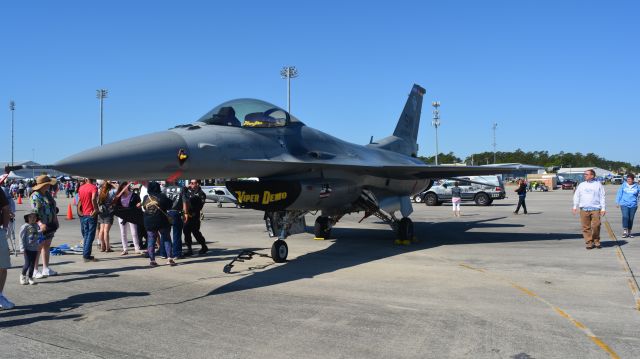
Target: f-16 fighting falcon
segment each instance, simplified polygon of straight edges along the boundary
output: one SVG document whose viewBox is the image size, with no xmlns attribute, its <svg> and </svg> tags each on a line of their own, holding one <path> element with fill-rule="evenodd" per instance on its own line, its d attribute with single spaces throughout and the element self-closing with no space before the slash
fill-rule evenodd
<svg viewBox="0 0 640 359">
<path fill-rule="evenodd" d="M 120 141 L 84 151 L 66 158 L 49 167 L 70 174 L 95 178 L 150 180 L 189 178 L 235 178 L 258 177 L 259 181 L 234 180 L 226 183 L 229 190 L 236 195 L 239 204 L 244 207 L 264 211 L 266 224 L 271 236 L 276 237 L 271 249 L 271 254 L 275 262 L 285 262 L 289 251 L 285 240 L 292 230 L 292 226 L 310 212 L 321 211 L 315 222 L 314 231 L 317 238 L 329 238 L 332 227 L 346 214 L 362 212 L 364 218 L 373 215 L 389 224 L 403 243 L 411 241 L 414 235 L 412 222 L 409 217 L 413 210 L 410 197 L 431 186 L 434 179 L 466 175 L 478 175 L 509 171 L 504 168 L 487 167 L 426 165 L 417 158 L 417 139 L 424 89 L 414 84 L 392 135 L 364 146 L 346 142 L 308 126 L 278 106 L 257 99 L 239 99 L 226 102 L 214 108 L 192 124 L 179 125 L 171 129 Z"/>
</svg>

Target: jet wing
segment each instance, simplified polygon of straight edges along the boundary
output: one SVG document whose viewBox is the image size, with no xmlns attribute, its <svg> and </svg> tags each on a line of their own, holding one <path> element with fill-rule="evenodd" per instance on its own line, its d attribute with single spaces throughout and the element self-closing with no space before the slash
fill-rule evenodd
<svg viewBox="0 0 640 359">
<path fill-rule="evenodd" d="M 436 179 L 472 175 L 484 175 L 514 172 L 517 168 L 513 167 L 491 166 L 451 166 L 429 165 L 413 165 L 377 166 L 354 164 L 302 161 L 288 161 L 261 159 L 247 159 L 238 161 L 247 165 L 262 165 L 271 163 L 280 166 L 284 166 L 288 169 L 282 174 L 290 174 L 323 170 L 339 170 L 358 174 L 399 179 L 422 179 L 431 178 Z"/>
</svg>

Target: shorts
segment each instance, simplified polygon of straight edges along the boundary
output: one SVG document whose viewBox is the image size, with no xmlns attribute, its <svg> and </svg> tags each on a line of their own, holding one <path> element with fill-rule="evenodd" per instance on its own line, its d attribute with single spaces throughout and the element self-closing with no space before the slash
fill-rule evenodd
<svg viewBox="0 0 640 359">
<path fill-rule="evenodd" d="M 113 214 L 101 215 L 103 214 L 98 214 L 97 221 L 98 224 L 110 224 L 112 225 L 114 221 L 114 216 Z"/>
<path fill-rule="evenodd" d="M 10 253 L 7 240 L 6 230 L 3 227 L 0 231 L 0 269 L 9 269 L 11 266 L 10 257 Z"/>
<path fill-rule="evenodd" d="M 455 203 L 459 203 L 461 202 L 461 198 L 457 197 L 452 197 L 452 203 L 457 204 Z"/>
</svg>

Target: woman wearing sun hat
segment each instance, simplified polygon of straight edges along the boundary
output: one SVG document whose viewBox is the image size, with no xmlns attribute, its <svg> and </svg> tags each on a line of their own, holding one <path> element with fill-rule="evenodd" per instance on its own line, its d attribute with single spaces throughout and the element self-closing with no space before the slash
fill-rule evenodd
<svg viewBox="0 0 640 359">
<path fill-rule="evenodd" d="M 57 275 L 57 272 L 49 268 L 49 260 L 51 243 L 55 233 L 59 226 L 56 203 L 49 190 L 51 186 L 56 185 L 57 181 L 55 178 L 51 178 L 47 175 L 41 175 L 36 178 L 36 183 L 32 190 L 31 201 L 32 208 L 37 212 L 39 219 L 38 223 L 44 235 L 45 239 L 39 246 L 39 255 L 36 260 L 34 276 L 37 279 Z M 38 263 L 42 259 L 43 270 L 38 272 Z"/>
</svg>

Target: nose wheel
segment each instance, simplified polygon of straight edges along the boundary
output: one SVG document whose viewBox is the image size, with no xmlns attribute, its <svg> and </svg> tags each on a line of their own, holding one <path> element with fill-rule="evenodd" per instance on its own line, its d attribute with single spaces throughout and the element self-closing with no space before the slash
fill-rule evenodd
<svg viewBox="0 0 640 359">
<path fill-rule="evenodd" d="M 279 239 L 275 241 L 274 242 L 271 248 L 271 256 L 276 263 L 281 263 L 285 262 L 288 255 L 288 247 L 285 241 Z"/>
</svg>

